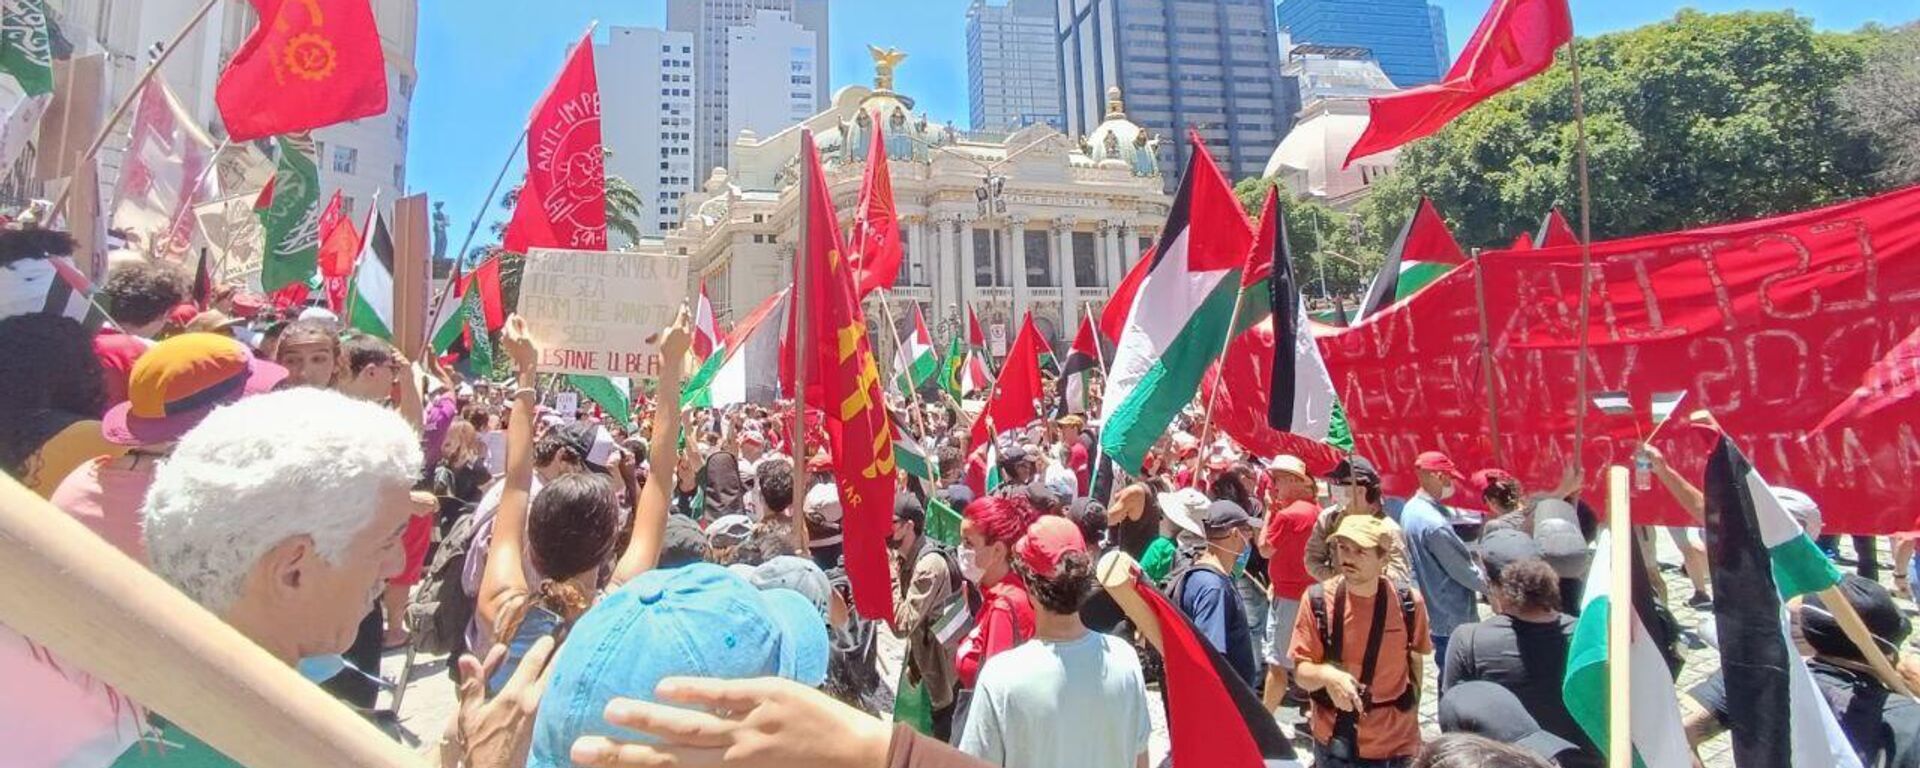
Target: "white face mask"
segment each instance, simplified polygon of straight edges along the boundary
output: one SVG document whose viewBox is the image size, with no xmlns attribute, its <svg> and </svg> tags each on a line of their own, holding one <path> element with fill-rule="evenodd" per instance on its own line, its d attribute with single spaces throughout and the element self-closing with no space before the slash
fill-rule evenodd
<svg viewBox="0 0 1920 768">
<path fill-rule="evenodd" d="M 958 550 L 957 559 L 963 577 L 969 581 L 978 584 L 984 576 L 984 571 L 977 562 L 976 553 L 972 547 L 963 544 Z"/>
<path fill-rule="evenodd" d="M 1352 488 L 1345 486 L 1335 486 L 1331 488 L 1330 498 L 1333 504 L 1342 507 L 1353 507 L 1353 495 Z"/>
</svg>

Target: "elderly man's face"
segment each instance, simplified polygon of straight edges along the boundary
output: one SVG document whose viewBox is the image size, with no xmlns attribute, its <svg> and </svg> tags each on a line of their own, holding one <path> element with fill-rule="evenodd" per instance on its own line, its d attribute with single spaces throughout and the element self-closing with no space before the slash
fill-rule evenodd
<svg viewBox="0 0 1920 768">
<path fill-rule="evenodd" d="M 390 486 L 381 492 L 377 508 L 368 524 L 356 534 L 336 565 L 316 554 L 298 574 L 298 583 L 289 585 L 288 598 L 280 603 L 286 607 L 287 621 L 306 625 L 305 635 L 313 646 L 300 649 L 304 655 L 339 653 L 351 646 L 359 625 L 385 589 L 387 580 L 401 573 L 405 559 L 401 537 L 411 517 L 418 509 L 405 486 Z"/>
</svg>

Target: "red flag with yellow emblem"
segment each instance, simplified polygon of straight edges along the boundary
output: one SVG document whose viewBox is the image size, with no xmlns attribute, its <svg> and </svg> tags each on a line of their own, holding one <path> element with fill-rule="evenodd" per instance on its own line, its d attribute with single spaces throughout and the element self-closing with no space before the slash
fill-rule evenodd
<svg viewBox="0 0 1920 768">
<path fill-rule="evenodd" d="M 842 506 L 843 556 L 858 612 L 863 618 L 893 621 L 892 590 L 886 539 L 890 533 L 897 475 L 893 453 L 891 425 L 863 314 L 855 289 L 853 266 L 848 260 L 811 132 L 802 132 L 802 163 L 808 226 L 795 269 L 805 269 L 805 296 L 790 306 L 805 303 L 807 337 L 787 346 L 806 356 L 806 406 L 822 410 Z M 798 327 L 790 315 L 789 330 Z"/>
<path fill-rule="evenodd" d="M 369 0 L 251 0 L 261 23 L 237 51 L 217 84 L 216 101 L 229 136 L 236 143 L 274 135 L 300 132 L 387 112 L 388 96 L 384 55 Z"/>
</svg>

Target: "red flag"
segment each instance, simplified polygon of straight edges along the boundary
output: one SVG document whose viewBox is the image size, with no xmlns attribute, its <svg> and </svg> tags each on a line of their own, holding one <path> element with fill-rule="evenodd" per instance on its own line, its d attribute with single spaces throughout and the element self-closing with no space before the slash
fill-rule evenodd
<svg viewBox="0 0 1920 768">
<path fill-rule="evenodd" d="M 1043 395 L 1040 371 L 1039 353 L 1044 344 L 1029 312 L 1023 320 L 1023 324 L 1004 361 L 981 416 L 975 420 L 970 437 L 969 451 L 1002 432 L 1025 427 L 1040 416 L 1038 404 Z M 993 422 L 989 433 L 989 419 Z"/>
<path fill-rule="evenodd" d="M 967 308 L 969 328 L 968 345 L 976 349 L 984 349 L 986 345 L 985 335 L 982 328 L 972 307 L 969 303 Z"/>
<path fill-rule="evenodd" d="M 1872 364 L 1862 376 L 1860 385 L 1844 400 L 1825 415 L 1810 433 L 1817 433 L 1842 420 L 1866 418 L 1892 405 L 1914 398 L 1920 391 L 1920 328 L 1915 329 L 1883 357 Z"/>
<path fill-rule="evenodd" d="M 601 106 L 590 36 L 583 36 L 574 49 L 565 68 L 535 109 L 530 122 L 527 143 L 527 174 L 502 246 L 507 252 L 524 253 L 531 247 L 565 248 L 594 250 L 606 248 L 604 155 L 601 131 Z"/>
<path fill-rule="evenodd" d="M 501 265 L 499 257 L 496 253 L 474 268 L 467 277 L 468 285 L 473 285 L 479 290 L 483 312 L 489 331 L 497 331 L 504 326 L 505 315 L 501 285 Z"/>
<path fill-rule="evenodd" d="M 903 255 L 902 246 L 882 129 L 883 121 L 877 113 L 872 116 L 872 130 L 865 172 L 848 243 L 854 249 L 850 259 L 856 279 L 856 297 L 863 299 L 875 289 L 892 287 L 896 281 Z"/>
<path fill-rule="evenodd" d="M 1553 63 L 1555 49 L 1572 40 L 1572 24 L 1566 0 L 1496 0 L 1443 81 L 1369 99 L 1371 119 L 1359 140 L 1349 152 L 1343 168 L 1358 159 L 1389 150 L 1434 133 L 1472 106 L 1545 70 Z"/>
<path fill-rule="evenodd" d="M 1123 333 L 1136 296 L 1154 262 L 1155 246 L 1150 246 L 1117 286 L 1103 309 L 1099 319 L 1099 331 L 1105 344 L 1116 345 Z"/>
<path fill-rule="evenodd" d="M 274 307 L 281 309 L 287 309 L 304 305 L 312 292 L 306 281 L 295 281 L 290 283 L 270 295 Z"/>
<path fill-rule="evenodd" d="M 320 249 L 317 261 L 320 272 L 325 278 L 344 278 L 350 275 L 361 245 L 359 234 L 344 212 L 341 193 L 336 191 L 320 218 L 319 225 Z"/>
<path fill-rule="evenodd" d="M 1516 236 L 1510 245 L 1508 250 L 1519 251 L 1529 251 L 1535 249 L 1534 240 L 1534 236 L 1532 232 L 1524 231 Z"/>
<path fill-rule="evenodd" d="M 1543 221 L 1539 235 L 1532 245 L 1537 248 L 1547 248 L 1579 245 L 1580 240 L 1557 207 L 1550 210 Z"/>
<path fill-rule="evenodd" d="M 1423 197 L 1408 231 L 1406 240 L 1401 250 L 1401 257 L 1407 260 L 1453 264 L 1465 263 L 1466 255 L 1430 199 Z"/>
<path fill-rule="evenodd" d="M 795 266 L 805 270 L 808 337 L 797 341 L 798 354 L 806 356 L 808 387 L 803 402 L 824 412 L 827 437 L 843 511 L 844 561 L 860 616 L 892 622 L 892 587 L 887 539 L 891 532 L 897 470 L 893 453 L 891 422 L 849 263 L 838 231 L 837 220 L 810 131 L 801 136 L 801 162 L 807 202 L 807 234 Z"/>
<path fill-rule="evenodd" d="M 255 31 L 236 52 L 217 85 L 215 100 L 230 138 L 237 143 L 275 135 L 301 132 L 388 111 L 386 67 L 379 34 L 369 0 L 251 0 L 260 20 Z"/>
<path fill-rule="evenodd" d="M 1219 654 L 1196 631 L 1183 614 L 1136 572 L 1131 588 L 1158 620 L 1162 640 L 1160 649 L 1164 659 L 1170 759 L 1171 765 L 1228 768 L 1259 768 L 1270 765 L 1291 764 L 1296 757 L 1293 748 L 1259 700 Z"/>
<path fill-rule="evenodd" d="M 705 282 L 701 280 L 698 287 L 697 300 L 694 312 L 694 332 L 692 342 L 692 350 L 699 359 L 704 360 L 713 353 L 719 339 L 712 305 L 706 289 Z"/>
</svg>

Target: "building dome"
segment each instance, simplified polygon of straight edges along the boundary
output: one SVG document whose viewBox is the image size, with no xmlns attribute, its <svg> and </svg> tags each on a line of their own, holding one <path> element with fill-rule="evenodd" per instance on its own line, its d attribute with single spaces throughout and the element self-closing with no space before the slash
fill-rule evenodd
<svg viewBox="0 0 1920 768">
<path fill-rule="evenodd" d="M 1343 168 L 1348 152 L 1356 145 L 1369 121 L 1367 100 L 1330 98 L 1318 101 L 1307 107 L 1294 127 L 1274 150 L 1263 172 L 1263 177 L 1277 179 L 1291 194 L 1338 200 L 1367 188 L 1375 181 L 1391 171 L 1397 158 L 1398 148 L 1358 159 L 1351 167 Z"/>
<path fill-rule="evenodd" d="M 1108 110 L 1104 121 L 1082 140 L 1081 150 L 1098 166 L 1130 168 L 1136 176 L 1158 176 L 1159 170 L 1156 155 L 1160 140 L 1148 134 L 1146 130 L 1128 119 L 1120 89 L 1115 85 L 1107 90 Z"/>
</svg>

